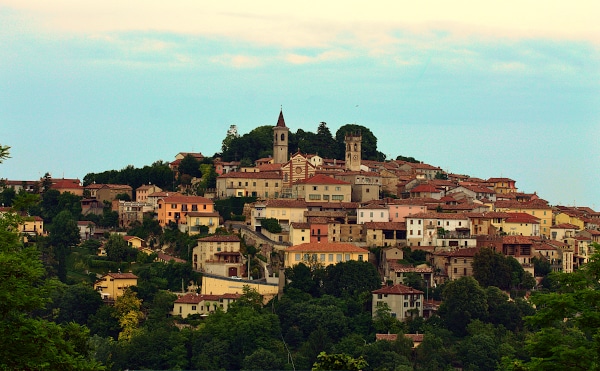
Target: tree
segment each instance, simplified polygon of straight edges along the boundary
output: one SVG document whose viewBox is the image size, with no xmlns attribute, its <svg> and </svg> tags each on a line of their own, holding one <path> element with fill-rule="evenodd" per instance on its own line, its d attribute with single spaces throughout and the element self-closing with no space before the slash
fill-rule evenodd
<svg viewBox="0 0 600 371">
<path fill-rule="evenodd" d="M 186 174 L 192 177 L 198 178 L 202 176 L 200 168 L 200 163 L 192 154 L 187 154 L 181 161 L 178 167 L 178 171 L 180 175 Z"/>
<path fill-rule="evenodd" d="M 2 145 L 0 145 L 0 164 L 3 163 L 4 160 L 8 158 L 10 158 L 10 146 Z"/>
<path fill-rule="evenodd" d="M 313 371 L 322 370 L 354 370 L 358 371 L 363 369 L 369 365 L 362 356 L 357 359 L 345 354 L 328 354 L 325 352 L 321 352 L 317 357 L 317 362 L 314 363 L 312 369 Z"/>
<path fill-rule="evenodd" d="M 89 334 L 86 328 L 73 323 L 61 325 L 33 316 L 34 311 L 42 309 L 50 299 L 49 293 L 58 283 L 43 278 L 45 273 L 37 251 L 34 247 L 25 248 L 19 241 L 19 237 L 16 231 L 18 220 L 14 215 L 6 214 L 0 220 L 0 290 L 0 333 L 3 337 L 3 342 L 0 348 L 0 369 L 23 370 L 27 369 L 100 370 L 102 366 L 88 357 L 87 341 Z"/>
<path fill-rule="evenodd" d="M 78 226 L 71 213 L 67 210 L 63 210 L 55 216 L 50 227 L 50 243 L 53 247 L 57 263 L 57 273 L 58 277 L 61 281 L 66 282 L 67 274 L 66 259 L 72 247 L 80 242 L 80 235 Z"/>
<path fill-rule="evenodd" d="M 121 235 L 117 234 L 111 234 L 108 240 L 105 244 L 105 248 L 108 259 L 120 263 L 128 258 L 130 248 L 126 242 Z"/>
<path fill-rule="evenodd" d="M 377 150 L 377 139 L 371 131 L 371 130 L 364 126 L 353 124 L 342 125 L 337 131 L 335 138 L 338 145 L 338 152 L 336 158 L 344 158 L 345 148 L 344 140 L 346 135 L 352 133 L 360 133 L 362 136 L 361 150 L 362 148 L 362 159 L 369 160 L 381 161 L 385 160 L 385 155 Z"/>
<path fill-rule="evenodd" d="M 124 340 L 126 341 L 131 340 L 138 330 L 139 324 L 144 316 L 140 309 L 142 302 L 131 288 L 126 288 L 121 296 L 117 297 L 115 301 L 115 307 L 118 320 L 121 327 L 121 331 L 118 336 L 119 340 Z"/>
<path fill-rule="evenodd" d="M 446 284 L 443 291 L 443 301 L 439 309 L 438 313 L 445 323 L 447 328 L 457 335 L 462 336 L 466 335 L 466 330 L 467 326 L 471 321 L 476 319 L 485 320 L 488 314 L 488 309 L 486 293 L 483 289 L 473 277 L 462 277 L 457 280 L 452 281 Z"/>
<path fill-rule="evenodd" d="M 266 218 L 261 220 L 261 227 L 268 231 L 272 233 L 281 233 L 282 229 L 277 219 L 273 218 Z"/>
<path fill-rule="evenodd" d="M 494 251 L 488 248 L 482 248 L 479 252 L 475 254 L 473 261 L 473 276 L 479 283 L 482 287 L 495 286 L 505 290 L 511 288 L 511 268 L 503 254 Z"/>
<path fill-rule="evenodd" d="M 103 304 L 100 294 L 91 287 L 81 284 L 75 285 L 67 286 L 58 299 L 56 305 L 56 309 L 58 313 L 56 320 L 59 323 L 65 323 L 74 322 L 82 325 L 86 325 L 92 315 L 94 315 Z"/>
<path fill-rule="evenodd" d="M 364 292 L 371 292 L 381 286 L 381 278 L 373 264 L 362 260 L 362 262 L 350 260 L 345 262 L 340 262 L 334 265 L 329 265 L 325 270 L 325 276 L 323 282 L 323 291 L 327 294 L 339 297 L 343 295 L 356 296 Z"/>
</svg>

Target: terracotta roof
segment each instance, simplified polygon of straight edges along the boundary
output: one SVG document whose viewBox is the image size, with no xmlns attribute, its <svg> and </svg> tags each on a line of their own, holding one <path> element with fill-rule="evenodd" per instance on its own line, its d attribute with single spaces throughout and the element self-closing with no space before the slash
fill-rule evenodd
<svg viewBox="0 0 600 371">
<path fill-rule="evenodd" d="M 163 191 L 159 192 L 155 192 L 147 196 L 150 197 L 154 197 L 156 198 L 163 197 L 163 198 L 171 196 L 181 196 L 181 194 L 177 192 L 172 192 Z"/>
<path fill-rule="evenodd" d="M 387 341 L 396 341 L 398 337 L 398 335 L 396 334 L 376 334 L 376 341 L 386 340 Z"/>
<path fill-rule="evenodd" d="M 435 186 L 428 184 L 423 184 L 415 187 L 410 190 L 410 193 L 424 192 L 435 193 L 439 193 L 440 191 Z"/>
<path fill-rule="evenodd" d="M 137 279 L 138 277 L 132 273 L 108 273 L 104 276 L 109 276 L 115 279 Z"/>
<path fill-rule="evenodd" d="M 395 272 L 406 273 L 412 272 L 417 273 L 432 273 L 434 268 L 430 267 L 421 267 L 423 268 L 414 267 L 410 265 L 399 264 L 397 260 L 390 260 L 389 263 L 390 269 Z"/>
<path fill-rule="evenodd" d="M 353 244 L 348 243 L 334 242 L 323 242 L 319 243 L 305 243 L 287 248 L 285 251 L 294 252 L 347 252 L 368 253 L 368 250 L 359 247 Z"/>
<path fill-rule="evenodd" d="M 359 209 L 388 209 L 388 207 L 374 203 L 370 203 L 366 205 L 364 205 L 359 207 Z"/>
<path fill-rule="evenodd" d="M 468 220 L 468 218 L 465 214 L 459 213 L 443 213 L 431 212 L 422 212 L 411 215 L 405 217 L 406 219 L 410 218 L 417 219 L 441 219 L 462 220 Z"/>
<path fill-rule="evenodd" d="M 191 212 L 187 212 L 187 214 L 186 215 L 190 217 L 218 217 L 220 216 L 219 212 L 205 212 L 193 211 Z"/>
<path fill-rule="evenodd" d="M 297 229 L 310 229 L 310 224 L 308 223 L 306 223 L 292 222 L 291 225 L 292 228 Z"/>
<path fill-rule="evenodd" d="M 128 241 L 134 239 L 138 239 L 142 241 L 145 241 L 141 238 L 136 236 L 131 236 L 127 235 L 122 238 L 126 241 Z"/>
<path fill-rule="evenodd" d="M 238 178 L 259 179 L 272 179 L 281 180 L 282 176 L 278 172 L 268 171 L 260 171 L 258 172 L 230 172 L 219 176 L 218 178 Z"/>
<path fill-rule="evenodd" d="M 299 180 L 295 183 L 298 184 L 330 184 L 349 185 L 350 183 L 339 179 L 333 178 L 333 177 L 322 174 L 318 174 L 314 176 L 307 179 Z"/>
<path fill-rule="evenodd" d="M 563 223 L 561 224 L 555 225 L 549 228 L 554 229 L 574 229 L 578 230 L 579 228 L 578 226 L 571 224 L 567 223 Z"/>
<path fill-rule="evenodd" d="M 198 241 L 207 242 L 241 242 L 240 238 L 236 235 L 215 235 L 211 236 L 198 239 Z"/>
<path fill-rule="evenodd" d="M 282 164 L 272 163 L 267 163 L 255 167 L 260 170 L 258 171 L 260 172 L 277 172 L 281 170 Z"/>
<path fill-rule="evenodd" d="M 178 263 L 186 263 L 186 260 L 181 259 L 164 253 L 160 252 L 157 253 L 157 258 L 166 262 L 168 262 L 172 260 Z"/>
<path fill-rule="evenodd" d="M 440 256 L 457 257 L 472 257 L 480 251 L 480 247 L 475 247 L 473 248 L 465 248 L 452 251 L 449 252 L 445 251 L 435 252 L 432 254 Z"/>
<path fill-rule="evenodd" d="M 307 204 L 305 201 L 301 200 L 276 199 L 270 199 L 263 202 L 262 203 L 267 206 L 265 207 L 284 208 L 288 207 L 291 208 L 307 208 Z"/>
<path fill-rule="evenodd" d="M 385 286 L 379 289 L 372 291 L 373 294 L 386 294 L 390 295 L 413 294 L 423 294 L 423 292 L 407 286 L 401 284 L 397 284 L 392 286 Z"/>
<path fill-rule="evenodd" d="M 102 184 L 100 188 L 100 189 L 104 188 L 115 189 L 122 189 L 131 190 L 132 188 L 131 186 L 122 184 Z"/>
<path fill-rule="evenodd" d="M 365 223 L 364 224 L 365 228 L 375 230 L 406 230 L 406 223 L 404 222 L 367 222 Z"/>
<path fill-rule="evenodd" d="M 413 341 L 414 342 L 423 342 L 424 338 L 424 334 L 404 334 L 404 338 L 405 337 Z"/>
<path fill-rule="evenodd" d="M 207 198 L 200 196 L 192 196 L 174 195 L 176 196 L 171 196 L 165 197 L 165 198 L 161 200 L 165 203 L 186 203 L 193 204 L 191 203 L 207 204 L 211 204 L 214 202 L 213 201 Z"/>
<path fill-rule="evenodd" d="M 209 300 L 212 301 L 217 301 L 222 297 L 218 295 L 202 295 L 195 293 L 189 293 L 177 299 L 174 303 L 185 304 L 197 304 L 203 301 Z"/>
<path fill-rule="evenodd" d="M 530 223 L 535 224 L 540 222 L 540 218 L 538 218 L 529 214 L 525 213 L 509 213 L 509 217 L 505 219 L 507 223 Z"/>
<path fill-rule="evenodd" d="M 502 239 L 502 243 L 505 244 L 522 244 L 520 245 L 527 244 L 531 244 L 535 241 L 531 237 L 525 236 L 515 235 L 511 235 L 509 236 L 503 236 Z"/>
<path fill-rule="evenodd" d="M 495 182 L 493 183 L 500 182 L 515 182 L 515 181 L 509 178 L 499 177 L 501 178 L 490 178 L 486 181 L 489 182 Z"/>
</svg>

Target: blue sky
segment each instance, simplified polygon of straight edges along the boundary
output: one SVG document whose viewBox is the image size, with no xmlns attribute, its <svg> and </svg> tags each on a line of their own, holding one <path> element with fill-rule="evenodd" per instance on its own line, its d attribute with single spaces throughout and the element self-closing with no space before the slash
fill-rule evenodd
<svg viewBox="0 0 600 371">
<path fill-rule="evenodd" d="M 230 124 L 236 124 L 241 134 L 261 125 L 275 125 L 281 105 L 289 128 L 316 131 L 319 122 L 325 121 L 333 133 L 344 124 L 353 123 L 369 127 L 378 139 L 378 149 L 394 159 L 397 155 L 411 156 L 449 171 L 483 178 L 505 176 L 516 180 L 520 191 L 538 193 L 553 204 L 584 205 L 600 210 L 600 27 L 596 18 L 600 8 L 595 2 L 548 2 L 541 9 L 538 1 L 506 1 L 494 7 L 471 1 L 376 2 L 332 1 L 323 4 L 309 1 L 296 6 L 273 1 L 226 1 L 215 4 L 193 1 L 106 1 L 96 4 L 68 1 L 0 0 L 0 144 L 12 146 L 11 157 L 0 166 L 0 178 L 35 179 L 49 171 L 54 177 L 82 177 L 87 173 L 150 164 L 157 160 L 171 161 L 179 151 L 198 151 L 210 156 L 219 150 Z"/>
</svg>

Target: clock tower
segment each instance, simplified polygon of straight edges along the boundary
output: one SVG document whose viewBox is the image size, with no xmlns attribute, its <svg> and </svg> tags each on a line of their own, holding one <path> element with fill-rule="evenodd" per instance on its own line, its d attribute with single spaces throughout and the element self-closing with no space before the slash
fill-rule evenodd
<svg viewBox="0 0 600 371">
<path fill-rule="evenodd" d="M 273 143 L 273 162 L 276 164 L 285 164 L 288 160 L 288 146 L 289 128 L 286 127 L 283 115 L 281 109 L 277 124 L 273 129 L 274 134 Z"/>
<path fill-rule="evenodd" d="M 351 133 L 345 135 L 345 140 L 344 140 L 346 148 L 345 155 L 345 166 L 346 170 L 351 171 L 360 171 L 361 159 L 361 147 L 362 137 L 361 133 Z"/>
</svg>

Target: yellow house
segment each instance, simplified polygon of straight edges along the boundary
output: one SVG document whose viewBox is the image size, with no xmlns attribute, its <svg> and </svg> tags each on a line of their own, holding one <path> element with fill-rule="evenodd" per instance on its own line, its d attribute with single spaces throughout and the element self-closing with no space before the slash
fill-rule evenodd
<svg viewBox="0 0 600 371">
<path fill-rule="evenodd" d="M 42 218 L 38 216 L 33 216 L 31 217 L 23 217 L 21 223 L 18 227 L 20 232 L 24 234 L 33 235 L 44 235 L 44 223 Z"/>
<path fill-rule="evenodd" d="M 501 224 L 494 222 L 498 219 L 492 219 L 492 225 L 497 228 L 498 232 L 505 233 L 508 235 L 535 236 L 540 236 L 539 218 L 526 213 L 511 213 L 506 213 L 506 218 L 501 218 Z"/>
<path fill-rule="evenodd" d="M 241 252 L 240 254 L 241 241 L 239 237 L 235 235 L 216 235 L 198 239 L 197 246 L 193 247 L 192 260 L 193 269 L 199 271 L 205 272 L 227 277 L 237 276 L 241 276 L 241 268 L 243 264 Z"/>
<path fill-rule="evenodd" d="M 580 215 L 566 211 L 558 213 L 555 217 L 555 225 L 566 224 L 570 224 L 576 226 L 578 230 L 583 230 L 585 227 L 585 222 Z"/>
<path fill-rule="evenodd" d="M 204 273 L 202 276 L 201 294 L 206 295 L 210 295 L 239 294 L 243 294 L 244 290 L 244 286 L 257 291 L 263 298 L 263 304 L 265 304 L 279 293 L 280 290 L 279 279 L 275 278 L 275 282 L 269 277 L 265 283 L 263 280 L 250 280 L 235 278 L 230 278 Z M 282 284 L 280 288 L 284 288 Z"/>
<path fill-rule="evenodd" d="M 272 218 L 277 219 L 280 225 L 285 229 L 293 222 L 305 222 L 304 212 L 308 210 L 307 203 L 303 201 L 299 200 L 277 199 L 279 200 L 266 200 L 262 202 L 256 202 L 251 207 L 251 226 L 253 230 L 260 230 L 261 225 L 260 220 L 267 218 Z"/>
<path fill-rule="evenodd" d="M 311 241 L 310 240 L 310 232 L 311 232 L 309 223 L 294 223 L 296 222 L 290 224 L 289 238 L 289 242 L 293 245 L 297 245 Z"/>
<path fill-rule="evenodd" d="M 188 212 L 186 216 L 187 230 L 190 235 L 194 235 L 200 233 L 200 227 L 204 226 L 208 227 L 208 234 L 214 234 L 216 230 L 220 223 L 220 213 L 216 212 Z"/>
<path fill-rule="evenodd" d="M 132 247 L 137 249 L 140 250 L 145 246 L 145 242 L 142 238 L 135 236 L 124 236 L 123 238 L 127 243 L 129 247 Z"/>
<path fill-rule="evenodd" d="M 241 297 L 241 294 L 206 295 L 203 295 L 195 293 L 189 293 L 179 298 L 175 301 L 171 314 L 180 316 L 185 319 L 190 315 L 198 314 L 201 315 L 207 315 L 214 312 L 220 307 L 223 311 L 227 311 L 229 305 Z"/>
<path fill-rule="evenodd" d="M 111 299 L 113 300 L 122 295 L 127 287 L 136 286 L 138 277 L 132 273 L 107 273 L 94 283 L 94 289 L 100 293 L 103 299 Z"/>
<path fill-rule="evenodd" d="M 350 201 L 352 188 L 350 183 L 322 174 L 318 174 L 307 179 L 298 180 L 292 187 L 292 193 L 299 199 L 303 199 L 308 202 L 327 202 Z"/>
<path fill-rule="evenodd" d="M 281 174 L 277 171 L 258 171 L 254 172 L 229 172 L 218 177 L 216 181 L 217 195 L 222 198 L 231 197 L 244 197 L 249 196 L 267 199 L 279 197 L 283 186 Z"/>
<path fill-rule="evenodd" d="M 540 231 L 540 235 L 550 238 L 550 228 L 552 225 L 553 214 L 552 209 L 545 200 L 540 199 L 536 199 L 528 202 L 520 202 L 512 200 L 503 200 L 497 201 L 494 205 L 494 211 L 507 212 L 522 212 L 539 218 Z"/>
<path fill-rule="evenodd" d="M 293 246 L 284 250 L 285 254 L 285 267 L 292 267 L 300 263 L 308 264 L 319 264 L 323 266 L 333 265 L 338 263 L 352 260 L 357 261 L 368 261 L 368 250 L 359 247 L 353 244 L 337 242 L 323 242 L 319 243 L 306 243 Z"/>
<path fill-rule="evenodd" d="M 191 212 L 214 213 L 214 205 L 213 201 L 207 198 L 199 196 L 187 196 L 177 195 L 175 196 L 170 196 L 157 200 L 158 207 L 157 211 L 159 224 L 163 227 L 167 226 L 172 222 L 181 225 L 185 225 L 187 222 L 187 214 Z"/>
</svg>

